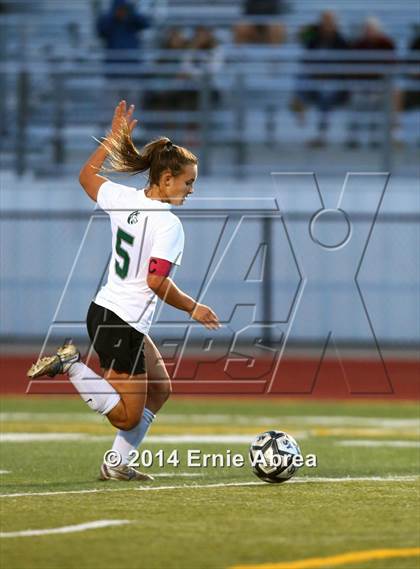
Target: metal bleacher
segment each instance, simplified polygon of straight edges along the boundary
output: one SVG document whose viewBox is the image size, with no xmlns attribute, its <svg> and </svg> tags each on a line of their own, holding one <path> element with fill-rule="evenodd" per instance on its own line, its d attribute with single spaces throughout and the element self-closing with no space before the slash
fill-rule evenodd
<svg viewBox="0 0 420 569">
<path fill-rule="evenodd" d="M 2 165 L 18 170 L 32 169 L 43 174 L 73 171 L 92 144 L 92 136 L 101 137 L 108 124 L 112 106 L 119 97 L 131 98 L 142 109 L 138 143 L 163 133 L 196 147 L 206 168 L 211 169 L 208 149 L 212 148 L 216 161 L 221 156 L 243 172 L 254 169 L 256 165 L 248 162 L 250 146 L 263 158 L 271 154 L 273 161 L 280 150 L 290 153 L 292 164 L 304 140 L 303 131 L 297 126 L 287 107 L 294 90 L 302 55 L 297 42 L 297 31 L 304 25 L 316 21 L 326 4 L 320 0 L 289 1 L 289 11 L 275 18 L 284 23 L 288 29 L 287 43 L 279 47 L 258 47 L 238 48 L 232 45 L 231 31 L 234 24 L 242 18 L 240 0 L 216 0 L 212 2 L 185 0 L 142 2 L 142 6 L 154 19 L 155 25 L 144 33 L 141 68 L 131 66 L 127 71 L 133 76 L 111 81 L 104 75 L 102 46 L 94 31 L 95 16 L 109 5 L 108 1 L 74 0 L 70 3 L 50 0 L 40 0 L 36 3 L 9 0 L 7 12 L 0 17 L 3 52 L 8 60 L 1 68 L 2 113 L 6 119 L 2 148 Z M 216 76 L 201 75 L 199 79 L 179 79 L 179 62 L 165 59 L 166 55 L 156 51 L 164 29 L 177 24 L 187 31 L 204 22 L 215 29 L 223 50 L 223 66 Z M 344 1 L 329 2 L 329 8 L 336 9 L 344 33 L 354 36 L 364 18 L 373 14 L 383 22 L 384 28 L 396 41 L 399 55 L 403 57 L 414 24 L 418 19 L 418 3 L 413 0 L 405 0 L 403 9 L 390 2 L 371 0 L 368 5 L 360 0 Z M 195 89 L 200 94 L 198 108 L 180 111 L 144 109 L 143 104 L 148 93 Z M 331 133 L 332 143 L 342 143 L 347 111 L 340 110 Z M 381 123 L 380 136 L 384 133 L 390 118 L 386 116 L 386 99 L 377 119 Z M 221 98 L 217 105 L 211 106 L 211 89 L 217 89 Z M 411 130 L 407 139 L 413 143 L 414 136 Z"/>
<path fill-rule="evenodd" d="M 94 18 L 101 10 L 105 10 L 110 4 L 110 0 L 74 0 L 70 2 L 62 2 L 58 0 L 39 0 L 35 3 L 25 0 L 3 0 L 4 5 L 9 6 L 7 13 L 2 15 L 2 21 L 6 18 L 9 31 L 7 42 L 20 41 L 25 34 L 35 49 L 39 46 L 63 44 L 66 39 L 64 31 L 67 24 L 73 22 L 78 24 L 84 48 L 99 44 L 94 33 Z M 242 19 L 242 0 L 214 0 L 210 3 L 206 0 L 151 0 L 137 2 L 147 13 L 153 17 L 160 28 L 174 25 L 193 26 L 204 24 L 216 27 L 219 33 L 230 29 L 238 20 Z M 385 29 L 396 39 L 397 43 L 406 45 L 407 36 L 412 32 L 412 27 L 419 24 L 419 5 L 417 0 L 404 0 L 403 5 L 397 3 L 380 0 L 371 0 L 367 3 L 361 0 L 345 1 L 336 0 L 328 2 L 328 9 L 336 10 L 344 32 L 354 33 L 366 17 L 374 15 L 383 23 Z M 289 9 L 284 13 L 266 18 L 271 21 L 278 20 L 286 25 L 289 32 L 287 41 L 293 44 L 296 39 L 296 31 L 303 25 L 313 22 L 326 7 L 324 0 L 288 0 L 287 4 Z M 155 28 L 151 33 L 145 35 L 151 44 L 160 30 Z M 254 20 L 262 21 L 264 18 L 254 16 Z"/>
</svg>

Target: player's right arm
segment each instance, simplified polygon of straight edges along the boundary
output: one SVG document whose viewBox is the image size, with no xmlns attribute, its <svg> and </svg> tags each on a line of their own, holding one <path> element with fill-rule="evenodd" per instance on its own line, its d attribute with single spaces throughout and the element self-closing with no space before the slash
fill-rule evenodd
<svg viewBox="0 0 420 569">
<path fill-rule="evenodd" d="M 199 322 L 209 329 L 218 329 L 220 325 L 218 317 L 210 307 L 199 303 L 179 289 L 171 278 L 167 276 L 164 276 L 148 273 L 147 283 L 150 289 L 164 302 L 178 309 L 189 313 L 191 318 Z"/>
<path fill-rule="evenodd" d="M 131 133 L 135 127 L 138 121 L 132 120 L 132 116 L 134 109 L 134 105 L 131 105 L 127 112 L 126 101 L 121 101 L 117 106 L 114 113 L 111 130 L 104 142 L 92 153 L 83 166 L 79 175 L 79 182 L 87 194 L 93 201 L 97 201 L 97 197 L 99 189 L 104 182 L 109 180 L 98 173 L 101 169 L 108 155 L 106 144 L 107 139 L 116 136 L 120 133 L 123 121 L 126 121 Z"/>
</svg>

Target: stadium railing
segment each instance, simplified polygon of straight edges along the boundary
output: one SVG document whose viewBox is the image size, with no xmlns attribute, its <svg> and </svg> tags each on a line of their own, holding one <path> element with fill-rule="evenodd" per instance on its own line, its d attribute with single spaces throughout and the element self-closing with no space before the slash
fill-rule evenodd
<svg viewBox="0 0 420 569">
<path fill-rule="evenodd" d="M 338 122 L 331 143 L 345 142 L 342 134 L 350 131 L 352 122 L 374 125 L 374 142 L 377 147 L 377 166 L 392 171 L 392 128 L 396 113 L 393 108 L 394 92 L 420 92 L 418 65 L 420 54 L 416 52 L 320 52 L 227 46 L 220 52 L 220 60 L 216 67 L 209 65 L 208 52 L 195 52 L 195 72 L 189 76 L 182 63 L 192 54 L 188 51 L 150 51 L 139 61 L 131 63 L 104 63 L 102 51 L 78 54 L 69 59 L 67 51 L 56 52 L 50 60 L 28 53 L 24 59 L 2 63 L 0 69 L 0 108 L 6 120 L 4 126 L 3 161 L 20 175 L 37 163 L 50 164 L 56 176 L 58 165 L 63 174 L 80 160 L 78 152 L 87 149 L 92 135 L 102 136 L 108 124 L 112 108 L 118 98 L 131 98 L 140 108 L 141 117 L 138 143 L 163 133 L 176 138 L 180 143 L 195 144 L 201 157 L 202 173 L 215 173 L 211 152 L 219 147 L 229 148 L 233 173 L 245 175 L 256 167 L 249 159 L 252 149 L 259 145 L 298 147 L 305 141 L 305 131 L 295 124 L 288 106 L 296 92 L 306 93 L 346 91 L 349 101 L 337 109 L 331 109 Z M 415 148 L 417 119 L 407 122 L 406 146 Z M 170 99 L 182 100 L 185 93 L 193 96 L 193 104 L 179 110 Z M 165 109 L 153 108 L 154 99 L 164 94 L 169 100 Z M 124 52 L 113 56 L 122 58 L 139 57 L 138 53 Z M 375 103 L 363 103 L 363 96 L 375 95 Z M 403 168 L 410 168 L 409 163 L 402 161 Z"/>
</svg>

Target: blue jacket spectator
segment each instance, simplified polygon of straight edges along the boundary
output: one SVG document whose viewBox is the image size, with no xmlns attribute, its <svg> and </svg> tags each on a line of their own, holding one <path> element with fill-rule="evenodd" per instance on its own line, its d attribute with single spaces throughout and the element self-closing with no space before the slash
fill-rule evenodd
<svg viewBox="0 0 420 569">
<path fill-rule="evenodd" d="M 97 30 L 98 34 L 105 42 L 105 46 L 108 52 L 107 56 L 107 60 L 116 61 L 120 62 L 138 60 L 138 56 L 130 57 L 112 54 L 112 50 L 138 50 L 141 46 L 141 44 L 138 32 L 150 26 L 150 19 L 136 11 L 135 7 L 127 0 L 113 0 L 109 12 L 102 15 L 98 18 L 97 25 Z"/>
</svg>

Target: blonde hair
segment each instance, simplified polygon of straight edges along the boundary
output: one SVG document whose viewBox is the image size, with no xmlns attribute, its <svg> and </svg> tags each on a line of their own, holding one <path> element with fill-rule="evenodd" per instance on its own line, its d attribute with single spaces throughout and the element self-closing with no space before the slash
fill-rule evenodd
<svg viewBox="0 0 420 569">
<path fill-rule="evenodd" d="M 127 123 L 123 123 L 120 133 L 116 136 L 111 137 L 102 143 L 109 153 L 108 160 L 110 166 L 102 169 L 108 171 L 125 172 L 133 174 L 149 171 L 148 180 L 149 184 L 158 184 L 162 171 L 169 170 L 173 176 L 179 175 L 182 171 L 184 166 L 190 164 L 197 164 L 198 160 L 194 154 L 184 147 L 173 144 L 169 138 L 165 137 L 161 137 L 151 141 L 147 144 L 139 151 L 133 143 Z"/>
</svg>

